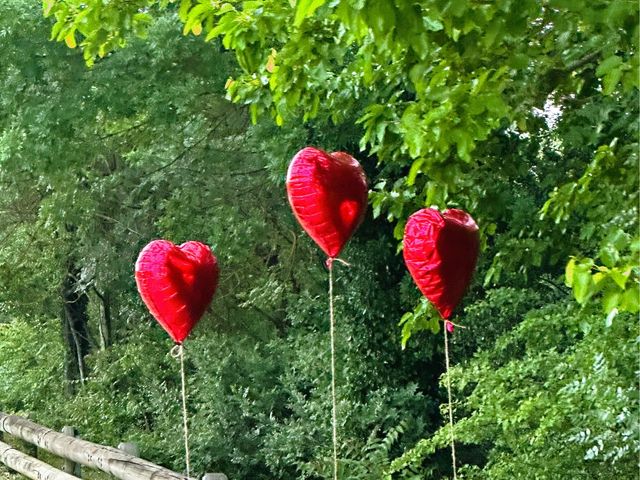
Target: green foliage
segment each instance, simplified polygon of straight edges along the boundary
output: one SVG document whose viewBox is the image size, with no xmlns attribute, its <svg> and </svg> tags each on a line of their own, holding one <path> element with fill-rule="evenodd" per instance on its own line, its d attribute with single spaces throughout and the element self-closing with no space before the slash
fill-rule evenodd
<svg viewBox="0 0 640 480">
<path fill-rule="evenodd" d="M 57 339 L 58 333 L 56 321 L 51 319 L 8 320 L 3 318 L 0 325 L 0 374 L 4 380 L 0 385 L 0 411 L 9 411 L 31 416 L 45 416 L 53 410 L 55 402 L 62 397 L 63 389 L 60 380 L 62 376 L 62 349 Z"/>
<path fill-rule="evenodd" d="M 2 87 L 0 98 L 0 207 L 8 233 L 0 249 L 0 302 L 3 317 L 16 332 L 7 352 L 20 340 L 29 341 L 32 315 L 61 315 L 60 288 L 70 257 L 80 268 L 76 292 L 89 294 L 89 355 L 84 358 L 87 374 L 72 396 L 53 397 L 51 383 L 33 391 L 35 418 L 52 427 L 73 423 L 86 439 L 112 445 L 124 440 L 139 442 L 143 457 L 180 471 L 183 467 L 178 363 L 168 355 L 170 341 L 146 310 L 135 291 L 132 270 L 137 253 L 150 240 L 161 236 L 177 243 L 195 238 L 211 245 L 221 265 L 221 283 L 211 308 L 186 342 L 190 424 L 194 472 L 222 471 L 234 478 L 319 478 L 329 472 L 331 452 L 326 271 L 320 253 L 300 230 L 284 201 L 283 178 L 288 160 L 301 144 L 316 141 L 342 148 L 347 128 L 322 128 L 315 132 L 303 126 L 283 134 L 266 125 L 249 126 L 248 113 L 224 100 L 223 82 L 235 71 L 229 56 L 196 39 L 181 40 L 174 16 L 165 13 L 149 27 L 147 41 L 131 40 L 130 48 L 107 56 L 90 69 L 60 45 L 47 42 L 43 22 L 30 6 L 2 3 L 3 27 L 13 42 L 0 52 Z M 360 238 L 344 253 L 354 267 L 337 270 L 336 301 L 339 325 L 340 458 L 345 474 L 351 478 L 379 476 L 389 460 L 434 429 L 438 403 L 431 398 L 437 371 L 424 377 L 419 367 L 436 353 L 429 343 L 406 359 L 395 337 L 395 325 L 403 310 L 397 285 L 405 273 L 394 257 L 394 245 L 385 224 L 363 224 Z M 60 336 L 40 335 L 39 342 L 56 355 L 58 371 L 41 370 L 23 377 L 20 369 L 31 359 L 23 349 L 1 374 L 10 380 L 10 402 L 1 407 L 11 411 L 21 410 L 20 396 L 32 380 L 49 374 L 61 391 L 63 354 Z M 111 344 L 102 345 L 103 297 L 108 298 L 113 326 Z M 413 412 L 413 422 L 403 421 L 407 411 Z"/>
<path fill-rule="evenodd" d="M 400 159 L 407 155 L 421 166 L 414 169 L 432 174 L 432 167 L 441 167 L 452 152 L 463 163 L 469 163 L 476 146 L 505 119 L 525 124 L 530 108 L 555 89 L 573 91 L 583 87 L 570 74 L 597 60 L 597 76 L 603 80 L 605 94 L 612 94 L 620 83 L 626 93 L 638 85 L 634 69 L 638 65 L 637 40 L 629 27 L 635 24 L 634 10 L 621 0 L 613 2 L 526 2 L 515 7 L 511 1 L 488 5 L 469 2 L 431 1 L 419 5 L 382 0 L 328 4 L 322 1 L 303 1 L 290 4 L 270 1 L 213 3 L 202 1 L 182 0 L 178 11 L 187 33 L 196 25 L 208 32 L 206 40 L 221 37 L 224 47 L 235 51 L 239 64 L 247 73 L 230 84 L 230 95 L 236 100 L 248 101 L 259 110 L 269 109 L 278 123 L 303 111 L 305 119 L 318 115 L 320 101 L 335 120 L 357 105 L 359 95 L 368 98 L 361 119 L 365 132 L 360 142 L 383 160 Z M 96 2 L 82 3 L 82 13 L 73 12 L 71 1 L 52 1 L 47 14 L 61 12 L 55 28 L 89 23 L 85 52 L 104 44 L 92 37 L 96 29 L 106 28 L 115 38 L 122 38 L 123 32 L 97 20 L 85 22 L 85 13 L 106 10 Z M 113 16 L 127 18 L 138 5 L 121 6 L 116 2 L 105 9 Z"/>
<path fill-rule="evenodd" d="M 424 298 L 421 298 L 419 305 L 415 309 L 404 314 L 401 318 L 399 324 L 402 327 L 401 340 L 402 347 L 405 348 L 408 341 L 413 334 L 426 330 L 436 334 L 440 331 L 440 318 L 436 308 Z"/>
<path fill-rule="evenodd" d="M 590 199 L 607 210 L 604 219 L 611 220 L 617 207 L 635 219 L 638 203 L 624 194 L 637 190 L 637 114 L 638 61 L 637 8 L 624 0 L 588 2 L 499 2 L 491 4 L 461 1 L 434 0 L 418 4 L 382 0 L 330 3 L 319 1 L 284 2 L 262 1 L 214 3 L 205 1 L 181 0 L 178 13 L 185 34 L 206 32 L 206 40 L 220 38 L 224 48 L 232 50 L 243 72 L 226 84 L 230 99 L 249 105 L 252 120 L 268 112 L 278 124 L 315 119 L 341 124 L 357 119 L 360 147 L 385 166 L 371 193 L 374 217 L 385 211 L 390 221 L 398 221 L 395 236 L 401 238 L 404 220 L 417 207 L 435 204 L 442 207 L 453 203 L 474 211 L 481 225 L 497 225 L 505 217 L 505 209 L 483 209 L 490 186 L 478 173 L 500 170 L 504 148 L 495 148 L 494 138 L 502 132 L 511 132 L 557 154 L 577 176 L 566 182 L 557 168 L 550 179 L 535 179 L 540 184 L 536 201 L 543 219 L 551 219 L 557 224 L 571 223 L 576 210 L 596 212 Z M 96 47 L 112 48 L 92 36 L 102 28 L 123 43 L 125 32 L 97 19 L 84 18 L 104 11 L 125 24 L 135 6 L 63 0 L 47 2 L 46 15 L 57 14 L 54 32 L 86 25 L 85 54 L 93 58 Z M 515 251 L 527 252 L 536 267 L 544 256 L 535 237 L 565 232 L 564 224 L 552 231 L 544 223 L 526 235 L 526 249 L 512 239 L 507 251 L 500 251 L 487 275 L 487 283 L 498 277 Z M 602 283 L 606 308 L 635 309 L 633 300 L 618 301 L 625 287 L 609 288 L 615 281 Z M 555 108 L 562 124 L 545 128 L 539 120 L 540 114 L 551 115 Z M 632 277 L 631 284 L 637 285 L 637 276 L 630 270 L 636 262 L 625 258 L 618 272 Z M 494 227 L 482 231 L 486 237 L 502 233 Z M 145 6 L 168 7 L 168 2 L 144 2 Z M 598 116 L 598 128 L 584 121 Z M 587 250 L 578 255 L 591 258 Z M 623 231 L 630 235 L 628 223 Z"/>
<path fill-rule="evenodd" d="M 200 470 L 222 470 L 237 478 L 326 478 L 331 466 L 326 334 L 326 277 L 321 258 L 283 205 L 283 177 L 289 157 L 304 144 L 356 151 L 371 179 L 371 214 L 345 254 L 353 267 L 338 269 L 337 290 L 341 474 L 346 478 L 447 478 L 451 473 L 447 452 L 448 434 L 437 407 L 443 397 L 440 336 L 419 333 L 440 328 L 431 306 L 420 300 L 396 253 L 406 217 L 421 206 L 458 207 L 469 210 L 480 225 L 483 250 L 476 277 L 454 321 L 465 326 L 453 335 L 456 433 L 462 474 L 467 478 L 629 478 L 638 471 L 637 333 L 632 315 L 638 313 L 638 5 L 625 1 L 393 1 L 154 1 L 44 0 L 44 14 L 54 19 L 51 38 L 82 49 L 85 62 L 41 38 L 47 27 L 30 8 L 5 0 L 0 5 L 7 46 L 0 51 L 0 222 L 5 238 L 0 249 L 0 308 L 13 333 L 7 339 L 33 338 L 40 327 L 30 320 L 57 316 L 60 279 L 71 256 L 83 267 L 78 289 L 113 293 L 116 343 L 87 357 L 90 375 L 64 412 L 47 410 L 40 389 L 24 404 L 59 422 L 67 414 L 96 440 L 139 439 L 145 454 L 180 470 L 176 363 L 166 355 L 168 343 L 135 296 L 130 270 L 136 252 L 151 237 L 210 242 L 224 266 L 219 296 L 191 340 L 188 360 L 194 457 Z M 19 410 L 23 383 L 8 387 L 9 408 Z M 22 350 L 6 375 L 16 376 L 29 352 Z M 92 299 L 91 333 L 98 335 L 96 298 Z M 50 351 L 59 353 L 52 335 L 41 335 Z M 56 374 L 48 370 L 30 373 L 26 379 Z M 104 419 L 87 416 L 87 411 L 104 411 Z M 246 110 L 223 101 L 225 95 Z"/>
<path fill-rule="evenodd" d="M 573 305 L 558 301 L 528 312 L 520 323 L 499 338 L 495 345 L 486 346 L 472 360 L 452 370 L 452 379 L 457 398 L 455 435 L 461 446 L 473 444 L 487 447 L 487 457 L 482 462 L 467 456 L 468 467 L 464 469 L 464 478 L 629 478 L 637 472 L 638 436 L 637 374 L 634 367 L 637 354 L 637 330 L 628 316 L 620 316 L 611 323 L 596 311 L 581 312 Z M 424 440 L 393 463 L 389 472 L 415 469 L 434 452 L 448 447 L 448 427 L 444 427 L 431 438 Z M 524 293 L 511 292 L 513 302 Z"/>
</svg>

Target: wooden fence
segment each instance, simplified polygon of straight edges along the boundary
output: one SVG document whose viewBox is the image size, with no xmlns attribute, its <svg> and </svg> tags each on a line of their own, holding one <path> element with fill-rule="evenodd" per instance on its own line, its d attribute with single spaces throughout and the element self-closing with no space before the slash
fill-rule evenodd
<svg viewBox="0 0 640 480">
<path fill-rule="evenodd" d="M 12 469 L 34 480 L 78 480 L 81 476 L 81 466 L 94 468 L 112 475 L 121 480 L 195 480 L 137 457 L 137 448 L 134 444 L 124 443 L 115 448 L 96 444 L 76 437 L 73 427 L 65 427 L 61 433 L 34 423 L 21 417 L 0 412 L 0 462 Z M 37 449 L 43 449 L 65 460 L 62 469 L 58 469 L 36 458 Z M 24 453 L 1 440 L 3 432 L 34 446 L 30 454 Z M 224 474 L 207 473 L 202 480 L 228 480 Z"/>
</svg>

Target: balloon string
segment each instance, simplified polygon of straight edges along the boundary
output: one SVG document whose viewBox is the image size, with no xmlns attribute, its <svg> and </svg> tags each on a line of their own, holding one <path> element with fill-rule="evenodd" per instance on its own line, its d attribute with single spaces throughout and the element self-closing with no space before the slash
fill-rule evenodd
<svg viewBox="0 0 640 480">
<path fill-rule="evenodd" d="M 446 373 L 447 379 L 448 407 L 451 450 L 453 473 L 453 479 L 457 480 L 456 463 L 455 443 L 454 434 L 454 428 L 452 408 L 452 396 L 451 389 L 450 368 L 450 364 L 448 342 L 448 332 L 445 325 L 444 332 L 445 354 Z"/>
<path fill-rule="evenodd" d="M 183 430 L 185 449 L 186 477 L 190 477 L 190 461 L 189 438 L 188 421 L 186 399 L 186 384 L 184 364 L 184 348 L 182 344 L 176 344 L 171 351 L 171 355 L 175 358 L 179 358 L 180 362 L 181 378 L 182 413 L 183 415 Z"/>
<path fill-rule="evenodd" d="M 333 451 L 333 476 L 334 480 L 338 479 L 337 439 L 337 415 L 336 386 L 335 377 L 336 379 L 335 342 L 335 324 L 334 311 L 333 288 L 333 262 L 328 260 L 327 264 L 329 272 L 329 296 L 330 318 L 330 332 L 331 354 L 331 383 L 332 405 L 332 429 Z"/>
</svg>

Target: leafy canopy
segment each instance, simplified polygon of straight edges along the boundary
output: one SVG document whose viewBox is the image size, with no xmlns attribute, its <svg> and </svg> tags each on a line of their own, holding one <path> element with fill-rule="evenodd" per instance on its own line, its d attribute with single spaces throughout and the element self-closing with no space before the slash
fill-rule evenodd
<svg viewBox="0 0 640 480">
<path fill-rule="evenodd" d="M 460 457 L 470 478 L 628 477 L 637 471 L 637 377 L 633 368 L 638 342 L 631 314 L 638 311 L 638 4 L 625 0 L 519 1 L 431 0 L 417 3 L 402 0 L 194 2 L 46 0 L 44 12 L 55 19 L 52 37 L 81 50 L 94 72 L 132 50 L 117 50 L 137 34 L 157 48 L 164 43 L 151 35 L 157 23 L 179 20 L 190 47 L 198 35 L 212 42 L 210 51 L 232 50 L 238 66 L 215 71 L 226 78 L 227 97 L 248 107 L 250 119 L 272 118 L 280 131 L 259 124 L 272 138 L 266 160 L 276 185 L 281 181 L 284 160 L 303 143 L 363 149 L 359 157 L 373 167 L 372 214 L 395 222 L 395 238 L 401 237 L 405 217 L 422 206 L 459 206 L 471 212 L 482 228 L 484 253 L 460 319 L 470 329 L 454 337 L 457 436 L 461 439 Z M 319 271 L 291 280 L 285 267 L 275 273 L 256 260 L 249 287 L 237 298 L 229 298 L 229 316 L 240 299 L 258 317 L 260 310 L 277 319 L 280 332 L 291 332 L 291 337 L 249 354 L 240 346 L 218 362 L 229 376 L 202 388 L 202 403 L 211 408 L 200 417 L 203 457 L 208 454 L 205 425 L 226 423 L 235 434 L 233 445 L 215 445 L 244 475 L 256 448 L 260 473 L 287 478 L 320 478 L 326 471 L 326 451 L 308 449 L 310 433 L 326 432 L 314 420 L 324 419 L 322 356 L 317 338 L 323 319 L 314 303 L 321 291 Z M 377 266 L 353 276 L 347 284 L 361 283 L 344 302 L 351 313 L 340 338 L 347 339 L 345 376 L 352 390 L 344 402 L 359 414 L 350 416 L 347 465 L 365 479 L 384 471 L 395 478 L 441 478 L 447 476 L 446 428 L 431 436 L 433 410 L 439 357 L 430 336 L 399 355 L 392 328 L 402 310 L 417 303 L 417 291 L 397 268 L 389 240 L 383 234 L 355 247 L 352 254 Z M 206 219 L 180 210 L 184 197 L 197 204 L 194 193 L 161 176 L 146 184 L 148 193 L 176 188 L 159 212 L 144 210 L 138 218 L 156 218 L 160 232 L 206 231 Z M 402 317 L 404 342 L 421 330 L 438 330 L 425 303 Z M 105 374 L 77 405 L 97 405 L 109 396 L 100 389 L 129 369 L 96 369 Z M 174 55 L 187 60 L 174 74 L 184 79 L 210 64 L 199 51 Z M 132 402 L 119 404 L 144 430 L 146 417 L 133 386 L 123 386 Z M 133 137 L 125 150 L 142 166 L 163 150 L 147 140 L 141 154 Z M 187 89 L 171 92 L 154 106 L 159 108 L 171 98 L 196 99 L 198 82 L 186 83 Z M 2 129 L 11 152 L 19 152 L 21 129 Z M 250 231 L 265 234 L 281 223 L 252 219 Z M 247 358 L 246 377 L 260 380 L 256 389 L 233 376 Z M 255 252 L 275 252 L 283 259 L 289 249 L 257 244 Z M 431 375 L 414 390 L 407 382 L 417 371 Z M 243 219 L 243 212 L 222 205 L 221 214 Z M 264 360 L 276 356 L 286 359 L 288 369 Z M 189 176 L 192 187 L 206 188 L 206 181 Z M 357 388 L 360 378 L 366 378 L 372 394 Z M 376 287 L 389 293 L 389 297 L 372 299 Z M 170 121 L 157 138 L 169 138 Z M 239 248 L 230 258 L 248 259 Z M 296 226 L 283 223 L 284 237 Z M 62 136 L 75 112 L 59 128 Z M 384 232 L 380 223 L 373 222 L 373 232 Z M 295 254 L 313 258 L 310 248 Z M 149 385 L 163 384 L 150 374 Z M 271 415 L 271 405 L 286 405 Z M 291 360 L 291 351 L 305 353 Z"/>
<path fill-rule="evenodd" d="M 176 9 L 185 34 L 203 35 L 207 42 L 219 38 L 224 48 L 232 50 L 242 71 L 226 83 L 229 98 L 248 105 L 253 119 L 266 112 L 280 125 L 300 119 L 340 123 L 355 121 L 360 127 L 359 147 L 384 166 L 370 196 L 375 216 L 385 212 L 388 220 L 397 221 L 396 236 L 400 239 L 405 218 L 420 205 L 458 205 L 474 212 L 487 238 L 502 233 L 494 227 L 507 215 L 505 209 L 484 209 L 493 176 L 503 167 L 502 148 L 494 149 L 496 135 L 501 132 L 547 139 L 541 149 L 552 149 L 567 166 L 539 181 L 542 199 L 535 199 L 541 218 L 519 236 L 533 245 L 541 235 L 561 239 L 579 211 L 605 210 L 606 230 L 587 234 L 597 246 L 567 253 L 575 257 L 568 262 L 566 280 L 580 302 L 601 293 L 605 309 L 637 311 L 636 291 L 627 294 L 627 286 L 638 284 L 632 256 L 637 253 L 637 235 L 612 210 L 636 212 L 637 174 L 637 139 L 634 117 L 638 84 L 638 5 L 626 0 L 598 1 L 502 1 L 436 0 L 418 2 L 382 0 L 330 2 L 320 0 L 219 2 L 199 1 L 112 1 L 46 0 L 44 13 L 56 19 L 51 36 L 72 46 L 81 45 L 88 64 L 125 43 L 129 31 L 143 36 L 160 8 Z M 497 279 L 511 251 L 503 251 L 497 258 L 488 280 Z M 552 111 L 560 112 L 558 128 L 551 133 L 540 117 Z M 604 201 L 600 191 L 619 190 L 624 197 Z M 546 253 L 539 252 L 521 260 L 534 266 Z M 585 119 L 601 119 L 596 128 L 585 124 Z M 602 129 L 606 125 L 626 123 L 626 128 Z"/>
</svg>

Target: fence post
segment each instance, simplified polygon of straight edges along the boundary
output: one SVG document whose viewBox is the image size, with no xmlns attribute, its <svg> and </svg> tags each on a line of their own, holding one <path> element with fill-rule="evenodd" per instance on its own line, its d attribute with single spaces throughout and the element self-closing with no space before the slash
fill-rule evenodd
<svg viewBox="0 0 640 480">
<path fill-rule="evenodd" d="M 75 476 L 81 479 L 81 466 L 71 460 L 65 459 L 62 467 L 62 471 Z M 75 438 L 77 436 L 77 432 L 75 428 L 71 426 L 64 426 L 62 429 L 62 433 Z"/>
<path fill-rule="evenodd" d="M 228 480 L 228 478 L 225 474 L 219 473 L 205 473 L 205 474 L 202 478 L 202 480 Z"/>
</svg>

